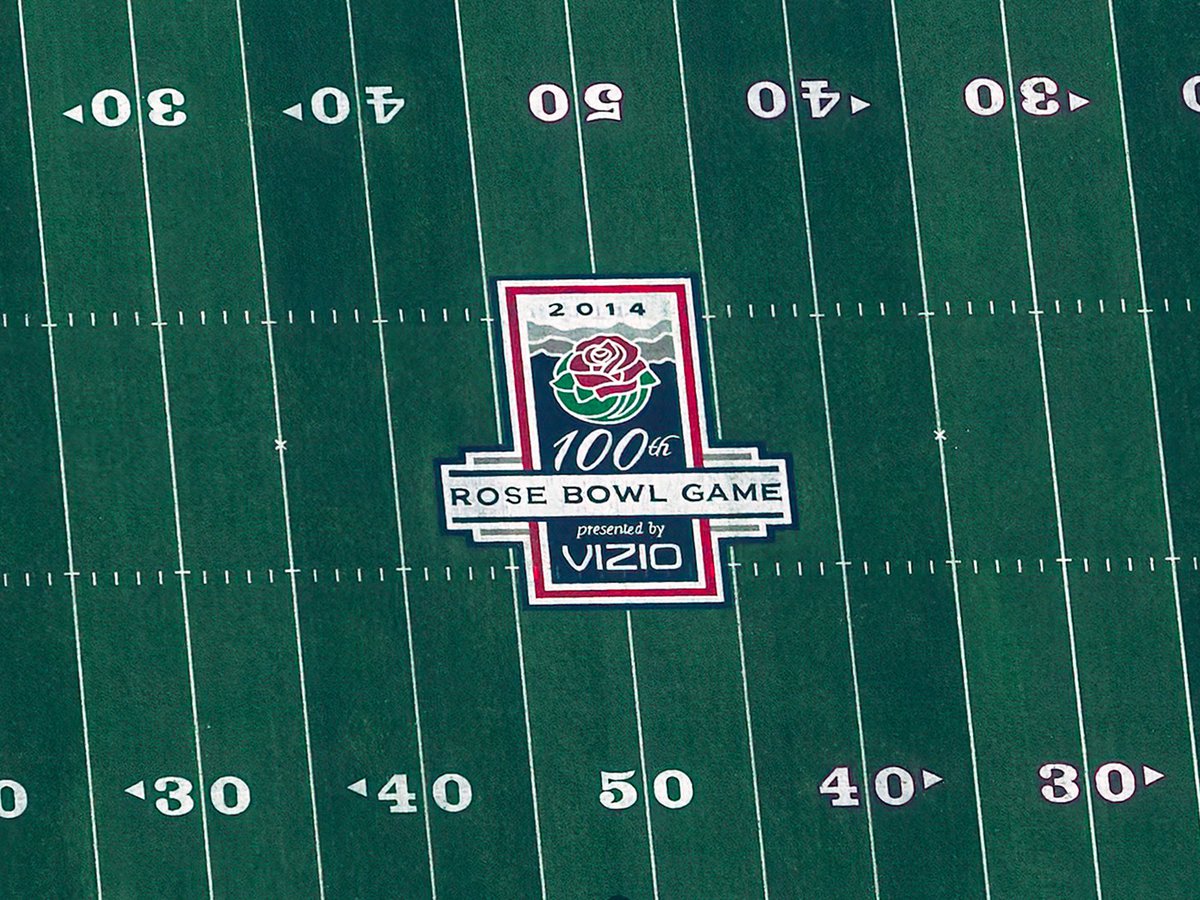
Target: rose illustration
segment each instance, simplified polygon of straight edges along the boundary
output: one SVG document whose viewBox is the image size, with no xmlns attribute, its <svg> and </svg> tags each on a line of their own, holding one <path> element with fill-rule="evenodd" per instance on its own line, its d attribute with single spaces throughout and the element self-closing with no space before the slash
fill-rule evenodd
<svg viewBox="0 0 1200 900">
<path fill-rule="evenodd" d="M 561 407 L 573 416 L 587 422 L 612 424 L 627 421 L 643 409 L 659 379 L 645 362 L 637 345 L 616 334 L 601 334 L 580 341 L 556 364 L 551 386 Z"/>
</svg>

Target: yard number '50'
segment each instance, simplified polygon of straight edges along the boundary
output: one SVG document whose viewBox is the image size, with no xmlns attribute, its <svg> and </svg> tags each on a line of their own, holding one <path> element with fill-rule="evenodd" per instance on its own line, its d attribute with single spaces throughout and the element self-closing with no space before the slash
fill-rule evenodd
<svg viewBox="0 0 1200 900">
<path fill-rule="evenodd" d="M 693 783 L 689 776 L 681 770 L 668 769 L 660 772 L 653 780 L 652 788 L 655 799 L 661 806 L 670 809 L 677 809 L 687 806 L 692 800 L 694 793 Z M 638 800 L 638 789 L 629 781 L 636 775 L 636 769 L 624 772 L 600 772 L 601 790 L 599 796 L 600 804 L 608 809 L 621 810 L 632 807 Z"/>
</svg>

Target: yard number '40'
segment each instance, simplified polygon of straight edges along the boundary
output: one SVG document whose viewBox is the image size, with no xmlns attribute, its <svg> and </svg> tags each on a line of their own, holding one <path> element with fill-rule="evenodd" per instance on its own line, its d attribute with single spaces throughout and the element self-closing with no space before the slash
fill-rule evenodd
<svg viewBox="0 0 1200 900">
<path fill-rule="evenodd" d="M 872 781 L 871 786 L 878 800 L 887 806 L 898 807 L 908 805 L 918 794 L 918 788 L 922 793 L 943 782 L 942 776 L 922 767 L 916 775 L 902 766 L 890 765 L 877 770 Z M 860 788 L 855 782 L 848 766 L 837 766 L 831 770 L 818 787 L 818 793 L 829 798 L 830 807 L 857 807 L 861 805 Z"/>
</svg>

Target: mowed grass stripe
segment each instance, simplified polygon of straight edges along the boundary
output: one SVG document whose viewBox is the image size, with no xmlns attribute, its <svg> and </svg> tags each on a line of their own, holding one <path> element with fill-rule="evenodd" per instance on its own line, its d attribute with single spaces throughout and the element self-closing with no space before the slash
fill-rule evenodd
<svg viewBox="0 0 1200 900">
<path fill-rule="evenodd" d="M 651 807 L 662 896 L 760 895 L 765 892 L 755 807 L 755 791 L 746 724 L 735 611 L 728 605 L 721 609 L 694 611 L 684 619 L 677 610 L 636 611 L 633 620 L 648 777 L 670 767 L 687 771 L 697 786 L 695 799 L 680 811 Z M 596 260 L 600 271 L 701 271 L 689 167 L 689 149 L 672 4 L 662 1 L 636 18 L 616 9 L 572 8 L 579 84 L 596 83 L 615 71 L 627 98 L 623 120 L 617 127 L 585 127 L 583 138 L 587 162 Z M 722 844 L 722 857 L 699 860 L 688 849 Z M 709 398 L 709 422 L 719 421 L 715 395 Z"/>
<path fill-rule="evenodd" d="M 881 891 L 929 896 L 982 894 L 984 885 L 952 581 L 942 568 L 935 577 L 880 581 L 855 570 L 849 579 L 858 641 L 866 756 L 874 769 L 892 765 L 935 771 L 946 780 L 904 807 L 876 806 L 875 824 Z M 874 107 L 852 119 L 845 110 L 817 122 L 806 114 L 800 125 L 807 165 L 815 271 L 824 288 L 823 308 L 872 304 L 891 296 L 920 311 L 922 302 L 891 16 L 886 6 L 860 17 L 806 3 L 791 3 L 789 7 L 795 59 L 804 61 L 798 76 L 828 79 L 831 88 L 870 99 Z M 946 509 L 939 468 L 930 361 L 924 326 L 915 315 L 867 332 L 856 319 L 826 319 L 825 347 L 834 438 L 837 445 L 847 555 L 852 559 L 920 553 L 927 558 L 947 557 Z M 938 870 L 910 865 L 913 856 L 940 860 Z"/>
<path fill-rule="evenodd" d="M 494 413 L 484 311 L 474 304 L 482 292 L 454 8 L 356 3 L 353 7 L 360 85 L 391 84 L 407 103 L 394 124 L 379 126 L 364 107 L 364 141 L 375 213 L 373 221 L 383 316 L 392 321 L 401 316 L 408 324 L 384 329 L 406 550 L 414 570 L 409 583 L 413 636 L 429 779 L 451 771 L 463 774 L 474 786 L 472 805 L 461 814 L 430 808 L 432 841 L 439 896 L 539 895 L 542 875 L 533 778 L 526 728 L 523 663 L 507 555 L 470 547 L 460 536 L 442 533 L 432 461 L 457 454 L 460 447 L 495 443 Z M 437 584 L 415 575 L 418 564 L 440 574 L 448 567 L 456 574 L 451 584 Z M 458 324 L 442 323 L 442 308 L 452 310 Z M 437 325 L 420 326 L 422 308 Z"/>
<path fill-rule="evenodd" d="M 1195 336 L 1187 321 L 1172 313 L 1187 310 L 1200 259 L 1195 243 L 1197 187 L 1191 174 L 1200 155 L 1197 133 L 1200 117 L 1182 101 L 1183 85 L 1198 72 L 1193 50 L 1200 26 L 1192 8 L 1177 2 L 1115 4 L 1113 9 L 1122 69 L 1132 174 L 1138 207 L 1147 305 L 1156 311 L 1146 320 L 1152 336 L 1161 411 L 1163 448 L 1178 547 L 1194 546 L 1200 533 L 1200 444 L 1195 413 L 1200 389 L 1200 363 Z M 1198 576 L 1185 558 L 1179 573 L 1181 610 L 1190 663 L 1194 699 L 1198 683 L 1196 642 L 1200 621 L 1200 606 L 1196 603 Z"/>
<path fill-rule="evenodd" d="M 1145 341 L 1157 446 L 1168 552 L 1167 560 L 1170 566 L 1181 662 L 1185 707 L 1188 723 L 1193 782 L 1197 801 L 1197 813 L 1200 814 L 1200 760 L 1198 756 L 1194 708 L 1184 630 L 1179 575 L 1179 563 L 1165 454 L 1161 408 L 1150 318 L 1150 307 L 1144 266 L 1141 224 L 1133 175 L 1126 103 L 1114 6 L 1111 0 L 1108 4 L 1110 31 L 1117 88 L 1127 183 L 1133 232 Z M 1195 97 L 1188 97 L 1187 101 L 1195 106 Z"/>
<path fill-rule="evenodd" d="M 146 126 L 147 161 L 155 218 L 161 302 L 168 318 L 180 312 L 192 323 L 203 313 L 213 318 L 213 329 L 163 330 L 171 377 L 182 530 L 190 569 L 287 568 L 287 530 L 276 454 L 270 358 L 265 326 L 233 331 L 216 325 L 221 310 L 258 306 L 257 319 L 263 318 L 249 152 L 240 95 L 241 71 L 235 8 L 220 17 L 182 8 L 168 17 L 135 7 L 141 74 L 147 91 L 158 85 L 180 85 L 194 114 L 176 130 Z M 199 705 L 208 780 L 234 774 L 251 786 L 252 808 L 237 817 L 209 816 L 217 886 L 232 878 L 248 893 L 275 885 L 304 894 L 318 887 L 296 638 L 286 575 L 277 581 L 221 590 L 193 589 L 191 600 Z"/>
<path fill-rule="evenodd" d="M 790 451 L 796 466 L 802 521 L 797 532 L 777 535 L 773 545 L 747 545 L 737 551 L 743 572 L 790 558 L 840 558 L 821 389 L 821 367 L 806 260 L 804 221 L 791 116 L 767 123 L 753 119 L 745 107 L 745 88 L 766 77 L 786 85 L 788 71 L 782 9 L 768 3 L 749 3 L 728 19 L 710 6 L 687 3 L 679 9 L 693 124 L 693 140 L 710 297 L 718 316 L 711 321 L 724 397 L 723 418 L 730 440 L 765 440 L 770 451 Z M 748 677 L 758 753 L 768 882 L 776 896 L 802 896 L 834 890 L 869 893 L 873 882 L 867 821 L 862 809 L 838 815 L 815 790 L 834 764 L 859 764 L 858 730 L 840 573 L 797 586 L 791 567 L 774 578 L 766 567 L 766 578 L 741 580 L 741 599 L 746 634 Z M 750 298 L 763 316 L 773 303 L 782 319 L 765 324 L 725 318 L 722 303 Z"/>
<path fill-rule="evenodd" d="M 5 728 L 0 745 L 0 777 L 18 782 L 26 792 L 30 804 L 19 818 L 2 820 L 6 852 L 0 867 L 0 890 L 48 893 L 65 887 L 83 897 L 99 891 L 89 788 L 90 761 L 83 735 L 84 723 L 70 581 L 63 574 L 70 569 L 56 423 L 56 377 L 48 350 L 49 330 L 36 329 L 37 333 L 13 341 L 4 352 L 3 371 L 28 373 L 25 379 L 6 379 L 0 404 L 0 431 L 5 437 L 0 455 L 0 483 L 4 483 L 0 536 L 5 570 L 41 568 L 47 560 L 54 568 L 54 586 L 44 583 L 5 599 L 0 654 L 4 666 L 0 679 L 6 686 Z M 44 288 L 40 249 L 40 219 L 29 127 L 20 7 L 10 4 L 0 11 L 3 77 L 0 99 L 5 124 L 0 131 L 0 150 L 11 169 L 9 202 L 0 233 L 0 311 L 16 321 L 28 313 L 34 321 L 45 321 Z"/>
<path fill-rule="evenodd" d="M 896 0 L 890 0 L 892 24 L 906 154 L 907 170 L 914 227 L 922 306 L 922 316 L 926 341 L 934 413 L 935 439 L 937 445 L 944 507 L 950 570 L 966 720 L 972 782 L 985 897 L 991 898 L 991 890 L 985 825 L 980 796 L 978 762 L 967 653 L 965 644 L 959 571 L 962 562 L 958 555 L 946 463 L 946 436 L 944 430 L 934 341 L 931 323 L 932 311 L 929 298 L 919 200 L 917 194 L 902 51 Z"/>
<path fill-rule="evenodd" d="M 961 582 L 967 653 L 974 688 L 983 814 L 988 833 L 992 882 L 997 893 L 1047 894 L 1072 889 L 1093 878 L 1085 803 L 1068 811 L 1055 808 L 1028 788 L 1044 760 L 1081 756 L 1063 583 L 1047 577 L 1029 583 L 989 577 Z M 994 298 L 1022 298 L 1023 312 L 1030 305 L 1011 122 L 973 117 L 962 102 L 962 85 L 984 73 L 1004 82 L 1004 56 L 998 6 L 984 20 L 975 12 L 952 16 L 944 3 L 898 3 L 908 78 L 917 192 L 923 214 L 928 287 L 933 310 L 974 297 L 981 305 Z M 1015 557 L 1058 557 L 1054 497 L 1033 317 L 1018 328 L 998 329 L 993 319 L 975 321 L 939 315 L 933 318 L 948 439 L 948 471 L 962 559 L 997 550 Z M 1027 865 L 1040 847 L 1044 865 Z M 1047 638 L 1031 644 L 1031 630 Z"/>
<path fill-rule="evenodd" d="M 374 224 L 374 208 L 363 128 L 363 103 L 357 101 L 354 107 L 361 169 L 376 326 L 379 347 L 383 405 L 387 427 L 388 447 L 397 538 L 398 558 L 408 656 L 418 762 L 418 777 L 422 786 L 428 783 L 417 678 L 415 664 L 409 590 L 409 568 L 405 549 L 403 517 L 399 488 L 394 418 L 386 346 L 384 339 L 384 325 Z M 357 98 L 364 92 L 359 74 L 358 57 L 352 2 L 345 0 L 346 22 L 351 66 L 353 95 Z M 436 899 L 437 885 L 430 827 L 429 803 L 421 804 L 429 869 L 431 894 Z"/>
<path fill-rule="evenodd" d="M 368 896 L 430 893 L 429 871 L 422 815 L 393 814 L 374 796 L 393 774 L 406 774 L 419 803 L 429 802 L 427 786 L 421 785 L 400 578 L 370 586 L 304 579 L 298 586 L 317 800 L 327 892 Z M 313 309 L 374 316 L 359 151 L 352 121 L 338 127 L 288 119 L 281 111 L 327 85 L 353 91 L 344 5 L 332 2 L 281 15 L 276 8 L 247 2 L 242 8 L 267 271 L 275 320 Z M 333 326 L 331 313 L 322 325 L 278 328 L 275 347 L 296 564 L 299 569 L 352 569 L 365 560 L 396 560 L 398 547 L 378 339 L 372 330 Z M 348 791 L 346 785 L 367 778 L 367 799 Z M 300 74 L 292 62 L 301 54 L 310 62 Z M 308 787 L 298 776 L 294 789 L 301 798 Z"/>
<path fill-rule="evenodd" d="M 650 896 L 653 890 L 644 813 L 640 807 L 616 813 L 599 805 L 600 771 L 635 771 L 640 765 L 624 614 L 610 610 L 565 611 L 523 610 L 533 748 L 537 769 L 547 895 L 601 895 Z M 581 275 L 591 271 L 576 133 L 571 118 L 549 127 L 530 116 L 524 100 L 533 86 L 547 81 L 569 86 L 571 80 L 563 6 L 530 5 L 502 10 L 474 3 L 461 4 L 466 78 L 470 92 L 484 258 L 490 275 Z"/>
<path fill-rule="evenodd" d="M 1092 759 L 1097 763 L 1115 759 L 1179 774 L 1170 791 L 1149 789 L 1125 804 L 1102 804 L 1095 810 L 1104 890 L 1120 896 L 1152 882 L 1162 890 L 1180 890 L 1196 878 L 1194 790 L 1189 790 L 1192 765 L 1170 571 L 1168 566 L 1130 583 L 1080 584 L 1076 599 L 1080 669 Z M 1040 292 L 1046 297 L 1138 296 L 1137 269 L 1107 8 L 1102 5 L 1084 15 L 1068 10 L 1036 10 L 1024 2 L 1007 4 L 1014 71 L 1052 71 L 1057 81 L 1093 99 L 1088 112 L 1046 123 L 1021 122 L 1034 256 Z M 1063 323 L 1046 320 L 1046 357 L 1057 442 L 1065 449 L 1058 463 L 1069 555 L 1101 555 L 1114 546 L 1140 547 L 1160 558 L 1166 555 L 1167 542 L 1143 322 L 1132 320 L 1095 320 L 1068 330 Z M 1152 840 L 1162 846 L 1190 848 L 1151 859 L 1140 848 Z M 1050 40 L 1045 28 L 1069 26 L 1076 39 L 1068 43 Z M 1066 226 L 1092 235 L 1092 241 L 1063 242 L 1060 235 Z M 1063 167 L 1066 156 L 1087 160 L 1083 167 Z M 1136 624 L 1127 616 L 1133 602 L 1138 610 Z"/>
<path fill-rule="evenodd" d="M 75 308 L 133 311 L 154 320 L 138 143 L 134 129 L 84 129 L 62 117 L 62 111 L 89 98 L 101 85 L 132 93 L 131 59 L 125 6 L 116 2 L 68 17 L 52 4 L 25 9 L 37 135 L 52 305 L 56 320 Z M 83 664 L 96 695 L 89 697 L 98 825 L 106 888 L 118 893 L 207 891 L 199 816 L 165 825 L 159 812 L 121 793 L 133 781 L 170 774 L 197 780 L 179 585 L 130 597 L 129 588 L 108 586 L 79 588 Z M 148 330 L 135 335 L 115 332 L 98 340 L 56 334 L 64 446 L 78 566 L 103 571 L 140 566 L 173 569 L 176 556 L 160 370 L 155 335 Z M 97 228 L 108 236 L 104 254 L 94 252 Z M 95 371 L 111 372 L 111 376 L 97 381 Z"/>
</svg>

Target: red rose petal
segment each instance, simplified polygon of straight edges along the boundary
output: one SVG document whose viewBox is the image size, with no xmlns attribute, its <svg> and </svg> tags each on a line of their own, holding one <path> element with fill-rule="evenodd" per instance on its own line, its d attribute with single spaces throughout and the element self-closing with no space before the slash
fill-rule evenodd
<svg viewBox="0 0 1200 900">
<path fill-rule="evenodd" d="M 631 381 L 636 379 L 647 367 L 643 360 L 637 359 L 630 365 L 624 368 L 618 375 L 619 381 Z"/>
</svg>

